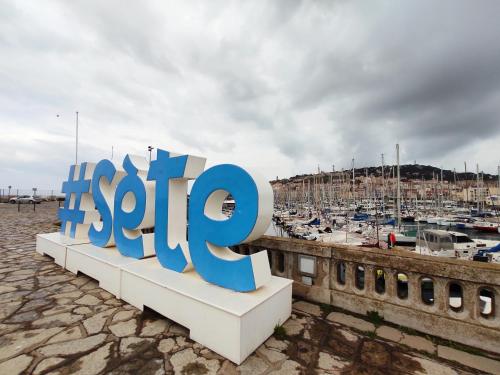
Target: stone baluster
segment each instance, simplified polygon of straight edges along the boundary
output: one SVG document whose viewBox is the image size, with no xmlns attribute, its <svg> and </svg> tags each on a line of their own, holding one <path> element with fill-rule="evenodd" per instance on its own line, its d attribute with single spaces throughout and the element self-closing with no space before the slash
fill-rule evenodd
<svg viewBox="0 0 500 375">
<path fill-rule="evenodd" d="M 397 298 L 397 294 L 396 287 L 397 289 L 396 280 L 396 275 L 397 271 L 388 268 L 384 268 L 384 270 L 386 278 L 386 293 L 388 298 L 391 299 Z"/>
<path fill-rule="evenodd" d="M 365 294 L 370 297 L 374 297 L 375 295 L 375 267 L 372 265 L 366 265 L 364 266 L 365 270 Z"/>
<path fill-rule="evenodd" d="M 357 265 L 354 263 L 349 262 L 345 262 L 346 269 L 345 270 L 345 276 L 346 282 L 345 284 L 346 290 L 351 291 L 355 289 L 355 269 Z"/>
<path fill-rule="evenodd" d="M 462 286 L 463 297 L 462 301 L 463 305 L 463 311 L 466 312 L 469 318 L 474 320 L 478 318 L 479 312 L 479 300 L 477 288 L 477 285 L 473 283 L 463 283 Z"/>
<path fill-rule="evenodd" d="M 418 306 L 423 304 L 421 297 L 421 275 L 417 273 L 409 272 L 411 273 L 407 273 L 408 279 L 408 302 L 413 306 Z"/>
<path fill-rule="evenodd" d="M 287 252 L 286 254 L 285 252 L 285 277 L 291 279 L 295 279 L 294 276 L 294 259 L 296 258 L 296 254 Z"/>
<path fill-rule="evenodd" d="M 443 278 L 433 278 L 434 292 L 434 305 L 438 312 L 443 314 L 447 314 L 449 309 L 448 286 L 448 280 Z"/>
</svg>

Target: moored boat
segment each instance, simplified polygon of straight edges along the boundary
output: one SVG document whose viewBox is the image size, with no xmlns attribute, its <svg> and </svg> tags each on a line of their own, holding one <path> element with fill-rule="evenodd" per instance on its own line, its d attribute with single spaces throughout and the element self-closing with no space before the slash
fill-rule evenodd
<svg viewBox="0 0 500 375">
<path fill-rule="evenodd" d="M 477 230 L 487 232 L 498 232 L 500 227 L 500 225 L 499 223 L 489 222 L 484 221 L 482 222 L 476 222 L 473 226 L 474 229 Z"/>
<path fill-rule="evenodd" d="M 463 233 L 451 231 L 429 229 L 427 230 L 421 231 L 417 237 L 415 252 L 425 255 L 429 255 L 446 257 L 464 259 L 471 259 L 478 251 L 476 243 L 465 234 Z"/>
</svg>

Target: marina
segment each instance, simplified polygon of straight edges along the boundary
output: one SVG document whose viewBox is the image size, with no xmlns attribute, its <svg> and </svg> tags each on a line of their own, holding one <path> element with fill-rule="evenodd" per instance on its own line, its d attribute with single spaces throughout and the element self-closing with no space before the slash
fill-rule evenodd
<svg viewBox="0 0 500 375">
<path fill-rule="evenodd" d="M 321 242 L 387 249 L 396 246 L 421 254 L 450 257 L 487 262 L 499 262 L 500 236 L 499 196 L 500 188 L 500 176 L 485 176 L 476 165 L 476 175 L 467 174 L 467 166 L 464 162 L 465 172 L 461 175 L 453 171 L 452 180 L 445 180 L 442 168 L 427 181 L 424 176 L 402 177 L 399 162 L 399 145 L 395 145 L 397 164 L 393 166 L 385 166 L 383 156 L 380 168 L 371 168 L 371 174 L 366 167 L 364 175 L 354 168 L 354 158 L 351 171 L 329 172 L 320 171 L 316 174 L 272 182 L 275 198 L 273 221 L 266 234 L 281 237 L 289 237 Z M 466 253 L 456 243 L 468 242 Z"/>
</svg>

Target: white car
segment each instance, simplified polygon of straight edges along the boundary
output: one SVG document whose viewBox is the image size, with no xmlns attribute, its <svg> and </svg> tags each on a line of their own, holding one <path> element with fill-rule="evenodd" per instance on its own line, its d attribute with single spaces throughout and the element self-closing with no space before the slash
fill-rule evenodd
<svg viewBox="0 0 500 375">
<path fill-rule="evenodd" d="M 13 204 L 20 203 L 27 203 L 32 204 L 36 203 L 37 204 L 41 203 L 42 199 L 40 197 L 31 195 L 20 195 L 22 196 L 14 197 L 9 199 L 9 203 Z"/>
</svg>

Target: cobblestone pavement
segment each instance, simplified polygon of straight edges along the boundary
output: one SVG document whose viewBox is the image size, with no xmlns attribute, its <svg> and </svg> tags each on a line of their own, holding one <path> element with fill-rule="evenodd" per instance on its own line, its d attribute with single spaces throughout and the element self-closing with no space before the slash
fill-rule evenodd
<svg viewBox="0 0 500 375">
<path fill-rule="evenodd" d="M 389 327 L 375 331 L 372 324 L 349 315 L 321 310 L 319 306 L 301 301 L 295 302 L 293 318 L 285 323 L 286 334 L 279 338 L 272 337 L 239 367 L 189 339 L 186 329 L 150 311 L 142 312 L 100 289 L 95 281 L 83 275 L 77 277 L 53 263 L 52 259 L 35 254 L 35 234 L 57 231 L 55 223 L 57 203 L 41 203 L 33 213 L 32 206 L 22 206 L 19 214 L 15 205 L 0 204 L 0 374 L 98 374 L 102 373 L 117 374 L 305 374 L 309 373 L 330 374 L 476 374 L 481 372 L 437 358 L 433 344 L 422 338 L 410 339 L 403 343 L 403 333 Z"/>
</svg>

